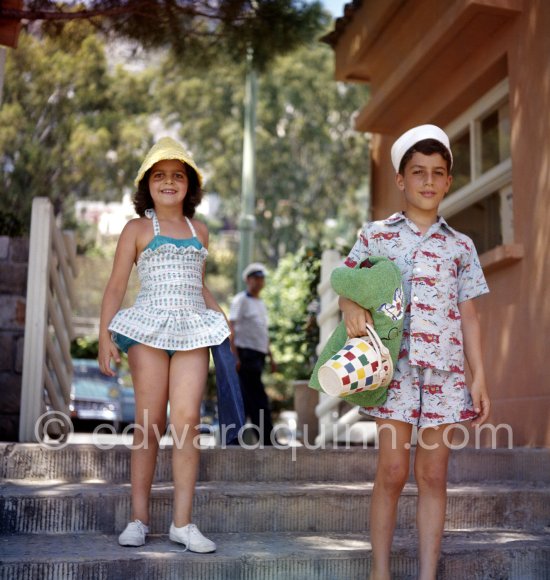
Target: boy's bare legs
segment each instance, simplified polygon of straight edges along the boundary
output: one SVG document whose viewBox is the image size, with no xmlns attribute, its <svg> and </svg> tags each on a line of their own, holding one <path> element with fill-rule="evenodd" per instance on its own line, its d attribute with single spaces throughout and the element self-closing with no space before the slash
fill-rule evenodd
<svg viewBox="0 0 550 580">
<path fill-rule="evenodd" d="M 452 427 L 448 425 L 442 425 L 437 428 L 427 428 L 419 429 L 415 457 L 414 471 L 418 489 L 417 520 L 419 539 L 419 580 L 435 580 L 445 519 L 447 494 L 447 472 L 450 449 L 448 444 L 452 442 Z"/>
<path fill-rule="evenodd" d="M 379 448 L 377 469 L 370 509 L 370 533 L 372 548 L 372 558 L 370 580 L 390 580 L 390 554 L 396 520 L 398 500 L 409 475 L 410 442 L 412 430 L 412 425 L 400 421 L 377 419 L 378 438 Z"/>
<path fill-rule="evenodd" d="M 130 366 L 135 394 L 135 422 L 139 427 L 134 429 L 131 457 L 131 477 L 132 521 L 139 518 L 144 524 L 149 524 L 149 499 L 156 465 L 159 443 L 159 439 L 164 433 L 166 426 L 166 416 L 168 389 L 169 356 L 165 351 L 139 344 L 131 347 L 128 352 L 128 358 Z"/>
<path fill-rule="evenodd" d="M 170 419 L 173 441 L 172 461 L 174 484 L 174 513 L 173 522 L 176 527 L 181 527 L 191 523 L 193 498 L 200 457 L 200 452 L 197 427 L 200 422 L 200 408 L 208 373 L 209 351 L 207 348 L 178 352 L 173 355 L 170 366 L 169 383 Z"/>
</svg>

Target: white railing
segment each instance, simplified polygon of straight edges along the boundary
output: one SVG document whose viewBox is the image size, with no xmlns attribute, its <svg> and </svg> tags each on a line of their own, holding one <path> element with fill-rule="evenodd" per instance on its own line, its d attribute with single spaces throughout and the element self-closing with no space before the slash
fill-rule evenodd
<svg viewBox="0 0 550 580">
<path fill-rule="evenodd" d="M 46 409 L 61 412 L 68 416 L 73 368 L 69 345 L 74 337 L 72 318 L 72 306 L 75 302 L 74 279 L 76 275 L 76 243 L 71 232 L 61 232 L 56 225 L 51 202 L 46 198 L 34 198 L 32 208 L 28 271 L 21 401 L 19 436 L 21 442 L 38 441 L 40 432 L 38 424 Z M 59 434 L 59 423 L 51 424 L 54 434 Z"/>
<path fill-rule="evenodd" d="M 321 392 L 319 402 L 315 410 L 316 415 L 319 420 L 319 434 L 316 440 L 316 444 L 324 444 L 332 441 L 349 440 L 349 429 L 360 420 L 359 407 L 355 406 L 350 409 L 347 405 L 343 404 L 342 399 L 330 396 Z M 320 340 L 317 350 L 318 355 L 342 318 L 338 304 L 338 296 L 331 287 L 330 278 L 333 269 L 343 265 L 342 258 L 336 250 L 325 250 L 322 255 L 321 270 L 321 281 L 318 287 L 318 292 L 320 299 L 320 311 L 317 319 L 320 330 Z"/>
</svg>

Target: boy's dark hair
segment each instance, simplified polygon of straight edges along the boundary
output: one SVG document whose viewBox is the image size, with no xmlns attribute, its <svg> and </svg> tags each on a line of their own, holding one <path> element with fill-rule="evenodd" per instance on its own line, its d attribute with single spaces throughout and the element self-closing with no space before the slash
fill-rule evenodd
<svg viewBox="0 0 550 580">
<path fill-rule="evenodd" d="M 446 162 L 448 174 L 450 173 L 452 163 L 451 156 L 447 148 L 440 142 L 434 139 L 427 139 L 416 142 L 411 148 L 406 151 L 401 160 L 399 167 L 399 173 L 403 175 L 407 164 L 415 153 L 416 152 L 426 155 L 430 155 L 439 153 L 444 159 Z"/>
<path fill-rule="evenodd" d="M 195 213 L 196 207 L 200 204 L 203 194 L 196 171 L 186 163 L 184 163 L 186 173 L 188 180 L 188 186 L 187 193 L 184 200 L 183 207 L 183 214 L 189 218 L 193 218 Z M 133 202 L 136 213 L 142 218 L 145 214 L 145 210 L 154 208 L 154 204 L 149 189 L 149 177 L 152 169 L 148 169 L 140 181 L 137 190 L 134 195 Z"/>
</svg>

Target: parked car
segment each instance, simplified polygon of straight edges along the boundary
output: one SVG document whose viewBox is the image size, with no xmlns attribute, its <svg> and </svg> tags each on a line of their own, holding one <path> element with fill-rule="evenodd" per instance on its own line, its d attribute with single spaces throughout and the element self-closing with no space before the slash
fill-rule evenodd
<svg viewBox="0 0 550 580">
<path fill-rule="evenodd" d="M 124 427 L 134 423 L 135 419 L 135 395 L 134 391 L 133 386 L 122 383 L 120 386 L 121 394 L 121 421 Z"/>
<path fill-rule="evenodd" d="M 97 361 L 89 359 L 72 359 L 74 371 L 71 393 L 70 411 L 73 421 L 95 423 L 108 422 L 118 431 L 122 420 L 122 394 L 118 376 L 109 377 L 101 373 Z"/>
</svg>

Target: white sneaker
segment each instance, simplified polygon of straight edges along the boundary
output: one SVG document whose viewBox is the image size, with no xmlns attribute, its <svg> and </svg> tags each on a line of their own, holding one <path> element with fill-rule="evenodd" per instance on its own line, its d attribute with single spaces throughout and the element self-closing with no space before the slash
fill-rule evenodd
<svg viewBox="0 0 550 580">
<path fill-rule="evenodd" d="M 216 544 L 212 541 L 203 536 L 195 524 L 190 524 L 178 528 L 172 522 L 170 529 L 169 536 L 171 540 L 185 545 L 187 549 L 193 552 L 204 553 L 212 552 L 216 550 Z"/>
<path fill-rule="evenodd" d="M 149 533 L 149 527 L 141 522 L 141 521 L 137 519 L 127 524 L 125 529 L 120 535 L 118 541 L 121 546 L 127 546 L 138 547 L 145 544 L 146 535 Z"/>
</svg>

